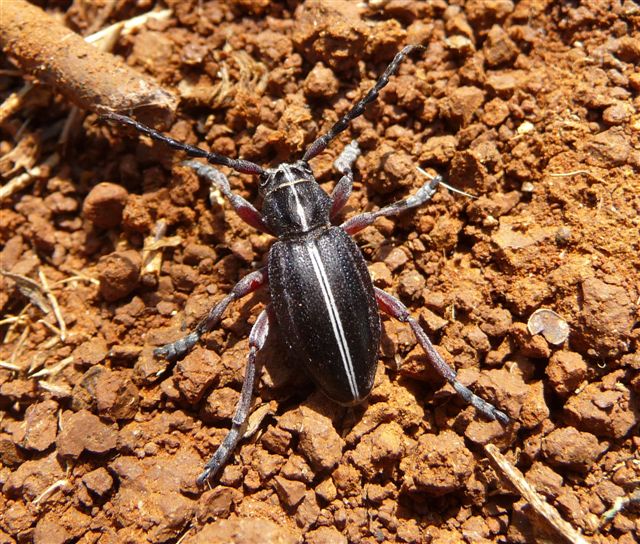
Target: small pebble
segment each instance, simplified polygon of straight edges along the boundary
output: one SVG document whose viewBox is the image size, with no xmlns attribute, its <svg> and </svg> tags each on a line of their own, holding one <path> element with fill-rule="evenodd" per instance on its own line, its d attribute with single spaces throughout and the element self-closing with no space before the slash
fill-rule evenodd
<svg viewBox="0 0 640 544">
<path fill-rule="evenodd" d="M 275 487 L 277 493 L 284 505 L 289 508 L 294 508 L 304 499 L 306 491 L 306 485 L 302 482 L 289 480 L 280 476 L 276 476 L 274 479 Z"/>
<path fill-rule="evenodd" d="M 100 283 L 100 292 L 104 299 L 110 302 L 118 300 L 125 297 L 129 294 L 137 287 L 141 265 L 141 258 L 138 252 L 134 250 L 129 250 L 125 251 L 112 253 L 102 258 L 98 264 L 98 276 Z"/>
<path fill-rule="evenodd" d="M 570 330 L 568 323 L 560 316 L 552 310 L 542 308 L 535 311 L 529 318 L 527 325 L 530 334 L 535 335 L 541 333 L 548 342 L 554 345 L 561 345 L 568 337 Z"/>
<path fill-rule="evenodd" d="M 566 245 L 570 242 L 572 232 L 570 228 L 565 226 L 560 226 L 556 232 L 555 239 L 556 243 L 560 246 Z"/>
<path fill-rule="evenodd" d="M 321 63 L 317 63 L 307 76 L 304 82 L 303 87 L 306 94 L 311 97 L 318 98 L 329 98 L 335 95 L 339 88 L 339 82 L 331 69 L 326 67 Z"/>
<path fill-rule="evenodd" d="M 524 193 L 533 193 L 535 188 L 534 184 L 531 182 L 526 181 L 522 183 L 521 187 L 521 191 Z"/>
<path fill-rule="evenodd" d="M 96 384 L 96 403 L 99 414 L 104 417 L 114 420 L 120 420 L 133 419 L 138 411 L 139 399 L 139 391 L 135 384 L 131 381 L 130 370 L 116 371 L 107 370 L 98 377 Z"/>
<path fill-rule="evenodd" d="M 582 432 L 572 427 L 557 428 L 544 438 L 542 444 L 542 455 L 552 466 L 561 467 L 583 472 L 609 447 L 605 441 L 601 441 L 594 435 L 587 432 Z"/>
<path fill-rule="evenodd" d="M 401 268 L 408 260 L 407 256 L 403 250 L 399 248 L 393 248 L 383 261 L 391 272 L 394 272 Z"/>
<path fill-rule="evenodd" d="M 112 228 L 117 226 L 121 223 L 123 211 L 128 198 L 128 193 L 126 189 L 119 185 L 108 182 L 104 182 L 95 186 L 86 197 L 83 204 L 83 215 L 93 224 L 97 227 L 104 228 Z"/>
<path fill-rule="evenodd" d="M 603 120 L 606 124 L 611 125 L 619 125 L 625 123 L 630 119 L 631 115 L 631 109 L 627 104 L 618 102 L 610 106 L 603 111 Z"/>
<path fill-rule="evenodd" d="M 113 485 L 113 479 L 109 473 L 104 467 L 101 467 L 89 473 L 82 477 L 82 482 L 85 487 L 99 497 L 105 496 L 111 489 Z"/>
<path fill-rule="evenodd" d="M 546 369 L 546 374 L 552 389 L 561 397 L 567 397 L 576 390 L 586 377 L 588 369 L 587 364 L 579 353 L 568 351 L 557 351 L 552 356 Z"/>
</svg>

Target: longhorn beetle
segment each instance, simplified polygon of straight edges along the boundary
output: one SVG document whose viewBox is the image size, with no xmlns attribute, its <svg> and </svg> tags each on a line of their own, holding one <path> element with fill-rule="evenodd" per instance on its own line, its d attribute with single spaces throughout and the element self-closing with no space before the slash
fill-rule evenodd
<svg viewBox="0 0 640 544">
<path fill-rule="evenodd" d="M 350 236 L 370 225 L 379 217 L 395 215 L 429 201 L 442 180 L 440 176 L 433 177 L 412 195 L 373 212 L 366 212 L 348 219 L 338 227 L 331 224 L 350 196 L 353 182 L 353 165 L 360 152 L 355 140 L 346 146 L 333 165 L 343 174 L 330 195 L 325 193 L 315 179 L 308 163 L 373 102 L 407 55 L 417 49 L 424 50 L 422 45 L 408 45 L 399 51 L 371 90 L 324 134 L 310 145 L 300 160 L 265 169 L 250 161 L 230 158 L 177 141 L 126 116 L 114 113 L 104 114 L 105 118 L 127 125 L 192 157 L 205 159 L 209 163 L 227 166 L 235 171 L 259 176 L 263 204 L 261 212 L 239 195 L 233 193 L 225 175 L 212 166 L 195 161 L 185 163 L 224 194 L 240 217 L 250 225 L 277 238 L 268 255 L 268 264 L 242 278 L 225 298 L 216 304 L 188 335 L 155 350 L 155 355 L 173 361 L 183 358 L 205 333 L 217 326 L 230 303 L 268 284 L 272 301 L 259 315 L 250 333 L 250 348 L 243 385 L 230 430 L 198 478 L 200 486 L 208 481 L 225 463 L 241 439 L 250 408 L 256 375 L 256 356 L 264 344 L 271 326 L 277 323 L 285 342 L 303 364 L 319 388 L 335 402 L 348 406 L 363 402 L 371 391 L 376 371 L 381 327 L 378 309 L 409 324 L 435 370 L 452 385 L 457 394 L 488 418 L 506 425 L 510 419 L 504 413 L 479 397 L 457 380 L 455 371 L 442 359 L 419 324 L 400 301 L 389 294 L 373 286 L 363 255 Z"/>
</svg>

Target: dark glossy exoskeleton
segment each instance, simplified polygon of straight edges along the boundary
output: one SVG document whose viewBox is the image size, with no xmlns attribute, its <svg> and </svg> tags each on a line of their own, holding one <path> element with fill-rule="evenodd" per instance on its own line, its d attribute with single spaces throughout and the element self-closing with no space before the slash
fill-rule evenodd
<svg viewBox="0 0 640 544">
<path fill-rule="evenodd" d="M 279 294 L 272 297 L 272 304 L 283 338 L 316 382 L 332 400 L 347 405 L 362 402 L 370 392 L 375 374 L 380 334 L 380 321 L 372 283 L 362 253 L 345 231 L 330 224 L 332 200 L 318 185 L 307 163 L 302 161 L 292 165 L 284 164 L 264 174 L 261 186 L 264 199 L 262 210 L 264 222 L 279 240 L 271 248 L 268 260 L 268 275 L 271 292 Z"/>
<path fill-rule="evenodd" d="M 230 303 L 268 284 L 272 301 L 258 317 L 249 337 L 250 349 L 244 383 L 231 429 L 199 478 L 199 483 L 205 483 L 224 464 L 241 438 L 243 428 L 249 413 L 256 372 L 255 355 L 263 347 L 271 325 L 277 322 L 284 340 L 323 392 L 336 402 L 346 405 L 362 402 L 371 392 L 376 371 L 380 336 L 379 309 L 410 325 L 433 367 L 449 382 L 460 396 L 486 416 L 506 424 L 509 420 L 505 414 L 473 393 L 456 379 L 456 374 L 440 356 L 421 327 L 399 300 L 373 286 L 362 254 L 350 236 L 371 224 L 377 217 L 394 215 L 427 202 L 442 182 L 439 176 L 430 179 L 412 195 L 378 210 L 357 215 L 336 227 L 332 222 L 351 194 L 353 179 L 352 167 L 360 152 L 355 140 L 346 147 L 334 163 L 342 175 L 330 196 L 326 194 L 316 181 L 308 163 L 373 102 L 408 53 L 423 46 L 409 45 L 397 54 L 373 88 L 326 133 L 312 143 L 301 160 L 267 169 L 248 161 L 230 158 L 179 142 L 123 115 L 109 114 L 104 117 L 127 125 L 192 157 L 203 158 L 212 164 L 222 164 L 240 172 L 260 175 L 260 191 L 264 199 L 261 212 L 232 191 L 225 175 L 212 166 L 195 161 L 185 163 L 222 192 L 242 218 L 252 226 L 277 238 L 269 253 L 267 266 L 247 275 L 235 285 L 230 294 L 212 308 L 191 333 L 180 339 L 157 349 L 156 355 L 175 360 L 182 358 L 204 334 L 216 326 Z"/>
</svg>

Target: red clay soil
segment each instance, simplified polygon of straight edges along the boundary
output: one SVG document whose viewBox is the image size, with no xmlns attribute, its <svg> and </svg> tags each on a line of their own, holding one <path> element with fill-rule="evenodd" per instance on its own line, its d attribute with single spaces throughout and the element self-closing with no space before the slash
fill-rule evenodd
<svg viewBox="0 0 640 544">
<path fill-rule="evenodd" d="M 4 182 L 24 172 L 19 157 L 34 157 L 35 166 L 57 149 L 61 161 L 31 185 L 2 202 L 0 234 L 2 270 L 34 280 L 40 288 L 12 276 L 2 278 L 0 370 L 0 543 L 351 543 L 556 542 L 561 541 L 489 464 L 481 445 L 495 443 L 533 485 L 590 543 L 640 542 L 638 503 L 625 504 L 639 486 L 640 296 L 639 6 L 633 1 L 554 2 L 549 0 L 319 1 L 169 1 L 174 16 L 121 38 L 113 52 L 181 97 L 179 115 L 169 132 L 175 138 L 268 166 L 296 158 L 367 90 L 404 43 L 423 43 L 428 50 L 404 62 L 376 103 L 311 164 L 327 192 L 339 177 L 331 164 L 352 137 L 360 142 L 355 189 L 343 217 L 381 206 L 410 193 L 424 182 L 415 165 L 441 172 L 452 185 L 478 197 L 474 200 L 440 189 L 427 206 L 394 219 L 383 219 L 357 236 L 376 284 L 403 299 L 464 383 L 508 413 L 515 423 L 508 429 L 482 419 L 434 376 L 408 327 L 385 318 L 377 383 L 367 403 L 348 410 L 318 394 L 274 333 L 266 346 L 248 437 L 210 489 L 202 492 L 194 481 L 227 430 L 242 381 L 250 328 L 269 297 L 263 292 L 232 305 L 221 326 L 174 366 L 152 357 L 152 349 L 184 334 L 237 280 L 264 262 L 272 239 L 243 224 L 219 195 L 213 195 L 166 147 L 88 115 L 63 148 L 57 147 L 57 132 L 69 113 L 67 101 L 38 87 L 0 127 L 0 164 Z M 152 9 L 153 2 L 51 2 L 44 6 L 82 34 Z M 558 346 L 526 328 L 531 315 L 540 308 L 553 309 L 569 327 L 569 338 Z M 230 184 L 251 202 L 258 199 L 256 178 L 233 174 Z M 0 83 L 3 100 L 24 83 L 19 74 L 4 71 Z M 67 330 L 63 335 L 39 273 L 43 273 Z M 618 514 L 602 515 L 617 504 Z"/>
</svg>

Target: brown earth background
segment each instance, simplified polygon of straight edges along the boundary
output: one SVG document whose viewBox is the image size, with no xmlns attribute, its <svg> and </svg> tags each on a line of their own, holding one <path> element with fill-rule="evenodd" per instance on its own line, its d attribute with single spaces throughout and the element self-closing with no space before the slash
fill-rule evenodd
<svg viewBox="0 0 640 544">
<path fill-rule="evenodd" d="M 275 333 L 266 347 L 247 438 L 211 489 L 201 492 L 194 480 L 228 428 L 243 377 L 251 325 L 269 297 L 263 292 L 233 305 L 222 322 L 188 357 L 173 366 L 152 357 L 151 349 L 179 337 L 243 276 L 265 260 L 272 239 L 249 228 L 164 146 L 79 111 L 62 145 L 59 133 L 70 112 L 69 102 L 45 86 L 36 86 L 0 125 L 0 171 L 4 184 L 58 152 L 58 163 L 43 166 L 30 185 L 1 201 L 0 236 L 3 277 L 0 295 L 0 543 L 69 543 L 262 542 L 353 543 L 558 542 L 562 540 L 492 468 L 482 446 L 492 442 L 590 543 L 640 542 L 638 401 L 640 391 L 639 248 L 640 7 L 633 1 L 388 0 L 284 2 L 239 0 L 231 1 L 166 1 L 173 14 L 120 38 L 112 51 L 180 97 L 179 115 L 167 132 L 177 139 L 267 166 L 295 159 L 371 86 L 397 51 L 409 42 L 428 46 L 404 62 L 379 99 L 311 164 L 322 187 L 329 192 L 339 176 L 331 164 L 347 143 L 357 137 L 364 154 L 356 161 L 356 188 L 342 217 L 380 207 L 413 191 L 424 182 L 415 165 L 443 173 L 450 184 L 477 197 L 472 199 L 440 189 L 429 205 L 396 218 L 383 219 L 356 236 L 377 286 L 401 297 L 466 384 L 508 413 L 515 423 L 508 429 L 479 417 L 434 376 L 408 327 L 385 318 L 380 364 L 373 393 L 364 405 L 346 410 L 325 399 L 304 376 Z M 40 4 L 83 36 L 156 7 L 151 0 L 78 1 Z M 3 100 L 23 85 L 23 77 L 4 56 L 0 84 Z M 254 203 L 259 198 L 255 178 L 233 174 L 232 188 Z M 542 335 L 529 332 L 530 317 L 537 309 L 555 310 Z M 566 322 L 569 338 L 558 346 L 547 340 Z"/>
</svg>

